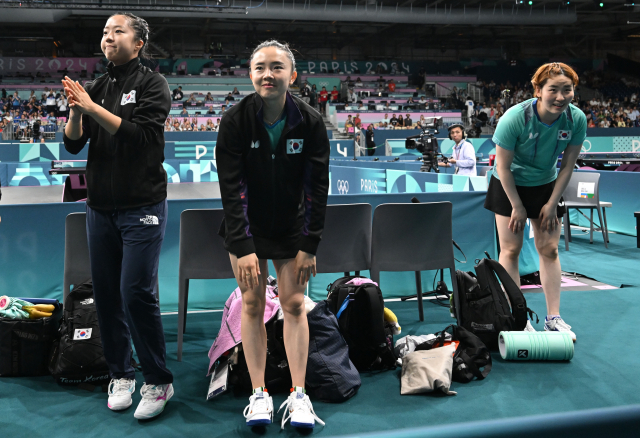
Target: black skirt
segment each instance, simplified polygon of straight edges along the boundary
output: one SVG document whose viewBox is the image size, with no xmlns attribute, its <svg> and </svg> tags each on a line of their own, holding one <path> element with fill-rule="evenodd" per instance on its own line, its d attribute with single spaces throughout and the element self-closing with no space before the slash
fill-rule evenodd
<svg viewBox="0 0 640 438">
<path fill-rule="evenodd" d="M 537 219 L 542 208 L 549 200 L 553 192 L 555 185 L 555 181 L 539 186 L 515 186 L 518 194 L 527 212 L 527 218 L 533 219 Z M 485 208 L 499 215 L 510 217 L 512 213 L 512 208 L 511 203 L 499 179 L 492 175 L 489 185 L 484 205 Z M 563 198 L 561 196 L 557 209 L 557 216 L 562 217 L 566 210 Z"/>
<path fill-rule="evenodd" d="M 278 260 L 291 259 L 296 257 L 298 253 L 300 245 L 300 241 L 302 234 L 302 227 L 298 230 L 293 230 L 288 235 L 275 237 L 276 238 L 258 236 L 254 235 L 252 236 L 258 259 L 269 260 Z M 227 240 L 226 231 L 225 220 L 224 217 L 217 233 L 225 239 L 224 245 L 225 249 L 231 253 Z"/>
</svg>

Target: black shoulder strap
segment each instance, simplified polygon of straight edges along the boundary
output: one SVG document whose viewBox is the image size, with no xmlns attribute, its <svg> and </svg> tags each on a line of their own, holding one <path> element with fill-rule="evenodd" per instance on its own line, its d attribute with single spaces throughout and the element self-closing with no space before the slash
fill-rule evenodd
<svg viewBox="0 0 640 438">
<path fill-rule="evenodd" d="M 498 261 L 490 259 L 486 259 L 489 265 L 497 275 L 505 290 L 510 300 L 512 313 L 514 316 L 516 323 L 515 330 L 522 330 L 526 327 L 527 315 L 527 311 L 526 300 L 521 290 L 503 267 Z"/>
<path fill-rule="evenodd" d="M 384 308 L 379 297 L 377 285 L 369 285 L 374 287 L 369 287 L 365 284 L 361 289 L 368 297 L 370 315 L 374 316 L 377 315 L 381 315 L 380 322 L 374 317 L 371 318 L 370 334 L 371 333 L 376 341 L 381 343 L 385 340 L 384 325 Z"/>
</svg>

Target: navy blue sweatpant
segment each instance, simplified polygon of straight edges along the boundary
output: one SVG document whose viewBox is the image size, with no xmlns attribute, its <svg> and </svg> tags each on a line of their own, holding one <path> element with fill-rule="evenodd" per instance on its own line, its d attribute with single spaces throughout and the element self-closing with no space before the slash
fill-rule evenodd
<svg viewBox="0 0 640 438">
<path fill-rule="evenodd" d="M 131 339 L 134 344 L 146 383 L 154 385 L 173 383 L 173 376 L 165 365 L 166 349 L 160 311 L 154 288 L 157 280 L 160 251 L 165 232 L 167 216 L 167 199 L 158 204 L 134 209 L 110 212 L 95 210 L 87 206 L 87 230 L 94 294 L 104 352 L 112 378 L 136 378 L 131 363 Z"/>
</svg>

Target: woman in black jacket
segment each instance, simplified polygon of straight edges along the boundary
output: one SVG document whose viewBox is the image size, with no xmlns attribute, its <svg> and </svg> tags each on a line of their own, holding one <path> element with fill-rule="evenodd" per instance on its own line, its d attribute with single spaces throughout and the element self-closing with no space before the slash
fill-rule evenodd
<svg viewBox="0 0 640 438">
<path fill-rule="evenodd" d="M 287 91 L 296 78 L 295 60 L 288 46 L 275 41 L 267 41 L 257 47 L 251 57 L 251 78 L 256 91 L 234 106 L 223 116 L 216 147 L 217 165 L 225 220 L 220 228 L 242 296 L 242 343 L 254 390 L 245 413 L 246 423 L 251 426 L 271 423 L 273 416 L 273 403 L 266 389 L 264 379 L 266 355 L 266 335 L 264 319 L 267 260 L 272 259 L 277 274 L 280 304 L 284 313 L 284 338 L 293 386 L 291 394 L 281 407 L 287 407 L 282 419 L 282 428 L 289 418 L 293 426 L 312 428 L 316 421 L 324 424 L 315 414 L 304 388 L 309 339 L 309 334 L 304 303 L 304 292 L 310 276 L 316 274 L 315 255 L 323 231 L 328 189 L 329 143 L 325 126 L 319 113 Z"/>
<path fill-rule="evenodd" d="M 160 414 L 173 394 L 173 377 L 165 363 L 165 344 L 158 300 L 153 288 L 157 282 L 159 257 L 167 219 L 167 177 L 162 164 L 164 157 L 164 141 L 163 126 L 171 107 L 171 98 L 166 78 L 140 65 L 139 55 L 147 46 L 149 29 L 145 20 L 128 13 L 118 13 L 109 18 L 104 28 L 101 47 L 109 62 L 108 73 L 82 87 L 68 78 L 62 81 L 69 99 L 70 115 L 64 134 L 65 149 L 76 155 L 90 141 L 86 170 L 87 186 L 87 230 L 94 295 L 104 353 L 112 378 L 109 388 L 108 408 L 121 411 L 132 404 L 131 396 L 135 389 L 135 371 L 131 364 L 131 339 L 134 344 L 142 367 L 145 381 L 141 389 L 142 399 L 134 415 L 137 419 L 148 419 Z"/>
</svg>

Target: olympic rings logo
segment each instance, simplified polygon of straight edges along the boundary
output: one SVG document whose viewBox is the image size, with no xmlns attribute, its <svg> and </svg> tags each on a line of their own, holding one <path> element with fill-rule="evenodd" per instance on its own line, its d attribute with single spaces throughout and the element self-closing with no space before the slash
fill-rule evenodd
<svg viewBox="0 0 640 438">
<path fill-rule="evenodd" d="M 588 140 L 584 140 L 582 147 L 582 152 L 588 152 L 590 151 L 592 146 L 590 141 Z M 588 148 L 585 146 L 588 142 Z"/>
<path fill-rule="evenodd" d="M 349 182 L 345 180 L 339 180 L 337 181 L 337 185 L 338 193 L 341 194 L 347 194 L 349 190 Z"/>
</svg>

